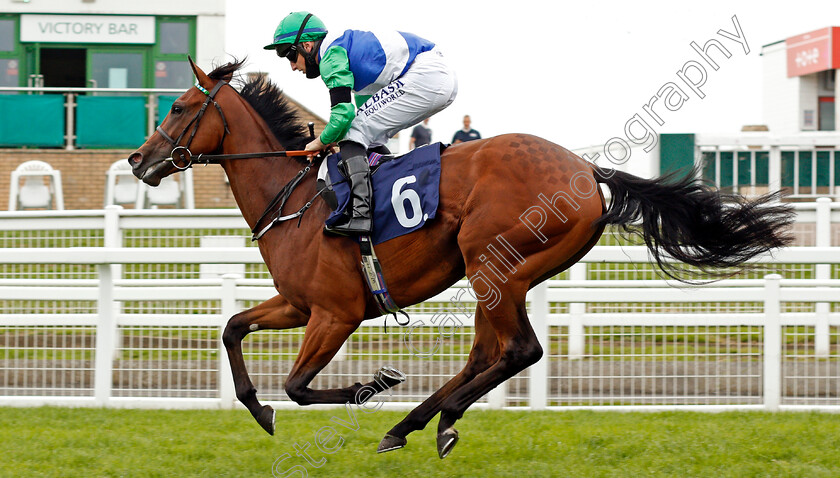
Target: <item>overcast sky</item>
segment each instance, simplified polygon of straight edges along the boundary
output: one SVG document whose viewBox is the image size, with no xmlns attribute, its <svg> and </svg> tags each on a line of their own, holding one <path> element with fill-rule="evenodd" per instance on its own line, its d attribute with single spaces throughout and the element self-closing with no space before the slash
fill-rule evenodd
<svg viewBox="0 0 840 478">
<path fill-rule="evenodd" d="M 329 96 L 321 79 L 309 80 L 261 46 L 270 43 L 276 25 L 289 11 L 308 8 L 325 22 L 329 30 L 389 28 L 414 33 L 437 43 L 456 67 L 460 90 L 454 103 L 430 120 L 434 141 L 450 142 L 464 114 L 471 114 L 473 125 L 484 137 L 513 132 L 534 133 L 571 149 L 604 142 L 623 133 L 624 124 L 667 82 L 681 83 L 676 73 L 687 61 L 700 59 L 689 43 L 703 44 L 715 37 L 732 53 L 728 59 L 713 53 L 721 68 L 716 71 L 709 69 L 702 99 L 693 93 L 679 111 L 664 112 L 658 132 L 733 133 L 743 125 L 762 123 L 762 89 L 761 46 L 826 26 L 840 26 L 840 2 L 834 0 L 783 2 L 749 1 L 627 1 L 557 2 L 522 0 L 507 2 L 460 1 L 380 2 L 314 1 L 296 3 L 274 0 L 228 0 L 227 5 L 227 52 L 240 58 L 248 55 L 247 71 L 264 71 L 292 97 L 325 118 L 329 115 Z M 743 46 L 716 33 L 720 30 L 735 33 L 732 16 L 736 15 L 750 51 L 745 54 Z"/>
</svg>

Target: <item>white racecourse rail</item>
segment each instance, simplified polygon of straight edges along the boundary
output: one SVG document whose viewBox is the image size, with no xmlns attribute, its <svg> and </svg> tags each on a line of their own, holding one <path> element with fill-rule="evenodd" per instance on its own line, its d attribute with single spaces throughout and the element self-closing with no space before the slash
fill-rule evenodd
<svg viewBox="0 0 840 478">
<path fill-rule="evenodd" d="M 220 333 L 230 316 L 275 294 L 256 247 L 246 247 L 247 229 L 237 210 L 175 210 L 135 211 L 112 207 L 102 211 L 0 213 L 0 271 L 0 405 L 56 405 L 171 408 L 229 408 L 237 403 Z M 805 247 L 793 247 L 760 259 L 766 270 L 743 279 L 729 279 L 697 288 L 657 279 L 644 248 L 637 246 L 596 246 L 576 267 L 529 292 L 529 314 L 546 355 L 541 361 L 483 398 L 478 406 L 491 408 L 651 410 L 668 409 L 717 410 L 735 408 L 840 410 L 840 314 L 836 309 L 840 281 L 833 278 L 840 263 L 840 249 L 833 246 L 832 224 L 840 224 L 840 208 L 825 199 L 800 205 L 796 234 Z M 408 381 L 385 396 L 389 407 L 413 407 L 462 368 L 472 340 L 471 327 L 475 298 L 465 280 L 409 311 L 413 321 L 406 328 L 380 318 L 364 323 L 311 386 L 337 388 L 366 380 L 383 365 L 394 365 L 408 374 Z M 283 380 L 293 363 L 304 329 L 260 332 L 251 334 L 244 344 L 247 363 L 260 396 L 276 406 L 295 406 L 283 392 Z M 206 247 L 227 241 L 236 247 Z"/>
</svg>

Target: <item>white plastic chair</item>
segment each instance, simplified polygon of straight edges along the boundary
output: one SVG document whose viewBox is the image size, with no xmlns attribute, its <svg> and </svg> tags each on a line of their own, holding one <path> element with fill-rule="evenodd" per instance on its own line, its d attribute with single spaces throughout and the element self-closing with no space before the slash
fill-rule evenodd
<svg viewBox="0 0 840 478">
<path fill-rule="evenodd" d="M 126 158 L 113 162 L 106 173 L 106 180 L 105 197 L 104 206 L 115 205 L 135 204 L 137 198 L 139 181 L 135 177 L 132 172 L 131 167 Z"/>
<path fill-rule="evenodd" d="M 62 185 L 60 171 L 53 169 L 48 163 L 38 160 L 31 160 L 20 164 L 11 174 L 10 194 L 8 210 L 12 211 L 22 209 L 52 209 L 63 210 L 64 206 Z M 49 185 L 45 180 L 49 177 Z M 23 178 L 23 185 L 19 184 Z"/>
<path fill-rule="evenodd" d="M 161 205 L 173 205 L 180 208 L 191 209 L 195 209 L 194 199 L 192 170 L 188 169 L 176 175 L 171 175 L 162 179 L 160 184 L 156 187 L 151 187 L 144 184 L 138 188 L 135 204 L 135 209 L 142 209 L 151 208 Z M 175 180 L 175 176 L 178 176 L 178 181 Z"/>
</svg>

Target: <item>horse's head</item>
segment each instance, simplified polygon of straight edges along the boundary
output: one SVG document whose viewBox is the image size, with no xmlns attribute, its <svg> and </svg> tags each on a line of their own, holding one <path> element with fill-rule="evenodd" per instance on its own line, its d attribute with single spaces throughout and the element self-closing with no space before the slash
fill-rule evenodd
<svg viewBox="0 0 840 478">
<path fill-rule="evenodd" d="M 193 63 L 190 57 L 190 64 L 196 77 L 196 86 L 188 90 L 173 103 L 169 113 L 153 135 L 136 151 L 129 156 L 128 160 L 135 176 L 151 186 L 157 186 L 163 178 L 188 167 L 192 155 L 212 153 L 220 148 L 226 134 L 227 124 L 221 109 L 217 104 L 218 95 L 224 94 L 222 86 L 231 79 L 234 69 L 226 76 L 219 79 L 212 79 Z"/>
</svg>

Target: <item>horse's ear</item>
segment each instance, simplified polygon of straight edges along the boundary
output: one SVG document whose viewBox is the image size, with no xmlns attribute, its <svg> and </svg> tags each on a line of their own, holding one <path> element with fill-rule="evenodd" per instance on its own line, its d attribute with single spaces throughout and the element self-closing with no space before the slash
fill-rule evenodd
<svg viewBox="0 0 840 478">
<path fill-rule="evenodd" d="M 190 56 L 188 56 L 189 63 L 199 84 L 207 87 L 211 82 L 209 78 L 194 62 Z"/>
</svg>

